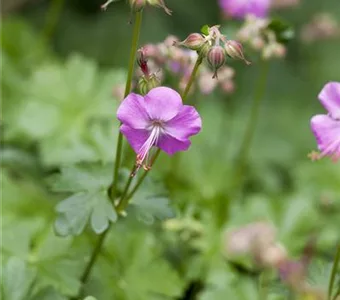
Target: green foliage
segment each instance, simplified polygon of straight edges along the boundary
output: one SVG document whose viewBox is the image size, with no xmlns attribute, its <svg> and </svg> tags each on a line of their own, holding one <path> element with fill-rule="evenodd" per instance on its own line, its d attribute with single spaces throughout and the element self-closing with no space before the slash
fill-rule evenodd
<svg viewBox="0 0 340 300">
<path fill-rule="evenodd" d="M 75 252 L 82 253 L 74 245 L 72 240 L 56 237 L 53 232 L 51 223 L 53 208 L 52 197 L 44 192 L 41 188 L 29 180 L 15 181 L 3 171 L 5 176 L 1 177 L 3 190 L 2 205 L 4 209 L 1 225 L 2 239 L 1 250 L 6 263 L 4 270 L 4 294 L 5 299 L 40 299 L 46 299 L 43 296 L 36 298 L 42 291 L 48 288 L 53 295 L 55 290 L 64 295 L 76 295 L 80 286 L 79 279 L 79 270 L 80 262 L 75 259 Z M 17 280 L 12 280 L 14 275 Z"/>
<path fill-rule="evenodd" d="M 3 280 L 4 289 L 3 294 L 5 299 L 12 300 L 21 300 L 25 299 L 30 289 L 35 276 L 35 272 L 27 268 L 27 266 L 25 262 L 16 257 L 10 257 L 7 262 L 6 266 L 5 266 L 2 280 Z"/>
<path fill-rule="evenodd" d="M 153 184 L 149 181 L 144 183 L 143 187 L 135 194 L 130 203 L 135 210 L 135 213 L 138 219 L 148 224 L 153 224 L 156 219 L 163 220 L 174 216 L 172 208 L 169 205 L 169 199 L 163 187 L 159 184 Z"/>
<path fill-rule="evenodd" d="M 201 33 L 203 33 L 205 35 L 209 35 L 209 26 L 207 25 L 205 25 L 201 27 Z"/>
<path fill-rule="evenodd" d="M 72 51 L 79 48 L 79 40 L 86 39 L 86 53 L 109 53 L 100 61 L 125 63 L 127 36 L 123 23 L 128 17 L 117 9 L 113 18 L 108 14 L 97 18 L 117 19 L 122 23 L 114 26 L 108 22 L 100 26 L 93 23 L 94 17 L 83 18 L 67 10 L 53 43 L 58 51 L 65 51 L 65 59 L 53 53 L 43 41 L 39 30 L 31 29 L 27 22 L 9 18 L 3 20 L 1 48 L 4 74 L 1 78 L 3 110 L 2 121 L 3 139 L 1 151 L 2 220 L 1 225 L 2 278 L 1 295 L 4 300 L 64 300 L 76 297 L 86 300 L 183 299 L 194 281 L 200 283 L 195 298 L 201 300 L 238 299 L 242 300 L 265 299 L 261 296 L 267 291 L 267 300 L 290 299 L 287 287 L 280 284 L 276 273 L 271 275 L 267 288 L 261 286 L 252 261 L 246 261 L 241 271 L 234 267 L 225 254 L 223 239 L 225 231 L 256 221 L 268 221 L 277 228 L 278 240 L 291 258 L 300 258 L 306 245 L 314 236 L 316 240 L 306 283 L 327 290 L 334 247 L 339 240 L 340 184 L 339 166 L 326 160 L 311 163 L 306 154 L 316 146 L 308 127 L 309 117 L 317 111 L 311 103 L 323 83 L 338 71 L 331 63 L 335 56 L 311 49 L 298 61 L 297 47 L 289 51 L 288 61 L 273 65 L 266 102 L 261 113 L 259 125 L 245 169 L 245 185 L 240 193 L 231 193 L 235 160 L 248 117 L 254 78 L 253 69 L 237 70 L 237 91 L 231 98 L 218 95 L 192 97 L 202 117 L 204 130 L 192 140 L 192 146 L 189 151 L 173 158 L 161 157 L 154 166 L 148 179 L 132 198 L 126 212 L 128 216 L 118 218 L 107 193 L 112 180 L 114 151 L 119 124 L 115 116 L 119 101 L 112 96 L 113 87 L 124 82 L 124 74 L 121 70 L 100 68 L 95 61 Z M 80 278 L 94 248 L 98 235 L 107 229 L 113 223 L 90 277 L 82 292 Z M 146 19 L 147 42 L 163 40 L 166 33 L 157 36 L 167 24 L 167 19 L 156 19 L 150 14 Z M 269 26 L 284 43 L 292 37 L 292 28 L 275 19 Z M 180 25 L 188 20 L 174 14 L 172 21 L 180 36 L 187 36 L 190 27 Z M 94 41 L 93 36 L 105 39 L 106 34 L 113 41 L 116 53 Z M 207 11 L 192 1 L 192 21 L 201 22 L 196 13 L 206 17 Z M 118 199 L 130 173 L 122 169 L 118 184 Z M 226 31 L 232 33 L 238 24 L 227 22 Z M 64 24 L 72 24 L 73 30 L 65 30 Z M 216 19 L 208 19 L 204 22 L 215 25 Z M 128 154 L 122 163 L 131 165 Z M 83 27 L 75 36 L 73 29 L 77 27 Z M 206 24 L 201 31 L 207 34 Z M 192 23 L 192 30 L 200 27 Z M 89 224 L 92 230 L 85 230 Z"/>
<path fill-rule="evenodd" d="M 25 104 L 18 108 L 18 117 L 17 124 L 18 130 L 34 141 L 39 140 L 39 149 L 44 163 L 48 165 L 81 161 L 93 161 L 98 160 L 107 161 L 112 159 L 112 152 L 107 150 L 114 145 L 115 137 L 113 133 L 113 124 L 116 102 L 111 98 L 112 86 L 120 81 L 121 75 L 113 72 L 99 75 L 94 63 L 79 56 L 72 56 L 66 63 L 65 67 L 57 64 L 47 64 L 36 70 L 29 81 Z"/>
<path fill-rule="evenodd" d="M 117 219 L 117 215 L 108 195 L 108 189 L 112 180 L 112 171 L 113 165 L 101 165 L 77 166 L 65 167 L 61 169 L 61 173 L 50 180 L 51 184 L 52 190 L 56 192 L 70 192 L 75 193 L 61 202 L 55 207 L 58 214 L 55 224 L 56 233 L 63 236 L 72 235 L 80 235 L 83 231 L 89 219 L 92 229 L 98 234 L 104 232 L 108 227 L 110 222 L 115 222 Z"/>
<path fill-rule="evenodd" d="M 291 24 L 290 25 L 287 21 L 277 18 L 271 20 L 267 27 L 269 30 L 273 31 L 276 36 L 277 41 L 284 44 L 288 43 L 291 40 L 295 37 L 295 32 Z"/>
</svg>

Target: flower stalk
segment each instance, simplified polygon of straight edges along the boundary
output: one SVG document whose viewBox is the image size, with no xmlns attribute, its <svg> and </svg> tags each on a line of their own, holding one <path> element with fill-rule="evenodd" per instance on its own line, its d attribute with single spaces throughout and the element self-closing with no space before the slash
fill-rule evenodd
<svg viewBox="0 0 340 300">
<path fill-rule="evenodd" d="M 127 79 L 125 89 L 124 98 L 130 93 L 131 89 L 132 82 L 137 52 L 140 33 L 142 21 L 142 11 L 135 13 L 135 22 L 133 31 L 132 44 L 130 55 Z M 120 164 L 122 156 L 123 142 L 123 134 L 119 131 L 117 142 L 116 154 L 114 167 L 113 180 L 109 190 L 110 192 L 110 197 L 113 203 L 115 198 L 117 190 L 117 184 Z"/>
<path fill-rule="evenodd" d="M 330 279 L 328 290 L 328 298 L 326 299 L 330 300 L 334 299 L 335 300 L 340 291 L 340 289 L 337 291 L 334 297 L 335 298 L 332 298 L 332 294 L 334 285 L 336 279 L 336 275 L 338 271 L 338 269 L 340 265 L 340 242 L 337 247 L 336 255 L 335 256 Z"/>
<path fill-rule="evenodd" d="M 255 89 L 253 101 L 250 114 L 244 135 L 241 144 L 238 156 L 236 160 L 236 165 L 234 173 L 235 175 L 235 179 L 233 187 L 233 190 L 237 190 L 242 183 L 245 164 L 248 155 L 250 150 L 252 141 L 255 133 L 259 117 L 259 113 L 266 89 L 267 82 L 269 70 L 269 65 L 267 62 L 263 62 L 261 68 L 259 78 L 257 85 Z"/>
<path fill-rule="evenodd" d="M 59 21 L 64 6 L 65 0 L 55 0 L 51 2 L 47 12 L 46 17 L 45 25 L 42 32 L 42 38 L 43 42 L 46 42 L 51 38 L 55 31 Z"/>
<path fill-rule="evenodd" d="M 144 171 L 143 175 L 140 177 L 135 186 L 129 194 L 128 191 L 131 185 L 132 181 L 132 177 L 130 177 L 125 186 L 124 191 L 116 207 L 116 212 L 120 212 L 124 211 L 128 204 L 130 199 L 131 199 L 136 192 L 144 181 L 147 176 L 148 172 L 149 171 Z M 194 67 L 192 71 L 188 82 L 185 89 L 181 96 L 184 103 L 194 82 L 200 66 L 202 64 L 203 60 L 203 56 L 199 55 L 197 59 Z M 159 155 L 161 150 L 157 148 L 157 150 L 154 156 L 153 156 L 151 165 L 153 165 L 157 159 Z M 132 170 L 136 169 L 134 165 Z"/>
</svg>

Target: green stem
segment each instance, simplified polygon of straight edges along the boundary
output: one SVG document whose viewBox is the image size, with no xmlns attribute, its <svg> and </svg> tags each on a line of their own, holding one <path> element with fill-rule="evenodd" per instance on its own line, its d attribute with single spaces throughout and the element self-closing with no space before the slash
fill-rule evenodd
<svg viewBox="0 0 340 300">
<path fill-rule="evenodd" d="M 184 91 L 181 96 L 182 96 L 182 99 L 184 103 L 186 99 L 195 80 L 198 70 L 200 66 L 203 61 L 203 57 L 201 56 L 200 55 L 197 59 L 191 74 L 188 82 Z"/>
<path fill-rule="evenodd" d="M 44 42 L 46 42 L 50 39 L 53 34 L 59 19 L 63 6 L 65 0 L 52 0 L 47 12 L 46 17 L 45 25 L 42 34 L 42 38 Z"/>
<path fill-rule="evenodd" d="M 132 191 L 128 194 L 127 195 L 123 193 L 117 206 L 116 209 L 119 212 L 123 211 L 127 206 L 129 201 L 133 196 L 139 188 L 147 176 L 148 172 L 150 171 L 144 171 L 144 172 L 137 182 L 135 186 Z M 181 96 L 184 103 L 186 100 L 190 90 L 195 80 L 198 70 L 200 66 L 203 61 L 203 57 L 199 56 L 196 61 L 195 65 L 193 69 L 186 87 Z M 157 159 L 160 153 L 160 149 L 157 149 L 157 151 L 154 156 L 152 163 L 152 166 L 154 163 Z M 132 182 L 131 177 L 126 184 L 124 191 L 128 191 L 129 188 Z"/>
<path fill-rule="evenodd" d="M 136 57 L 141 27 L 142 21 L 142 12 L 137 12 L 135 18 L 132 40 L 132 45 L 131 49 L 129 62 L 128 73 L 124 94 L 124 98 L 130 93 Z M 113 180 L 109 190 L 110 190 L 110 197 L 113 203 L 116 195 L 118 177 L 119 169 L 122 156 L 123 142 L 123 134 L 119 131 L 117 142 L 116 154 L 113 175 Z"/>
<path fill-rule="evenodd" d="M 97 258 L 100 253 L 102 247 L 106 237 L 109 231 L 110 227 L 110 225 L 98 238 L 98 240 L 91 254 L 90 260 L 89 261 L 80 279 L 83 284 L 86 283 L 93 267 L 94 263 L 96 262 Z"/>
<path fill-rule="evenodd" d="M 127 204 L 128 198 L 126 196 L 131 185 L 133 178 L 133 177 L 134 176 L 130 175 L 128 180 L 125 186 L 124 190 L 122 194 L 119 202 L 117 206 L 116 205 L 116 210 L 118 213 L 122 212 L 125 208 Z M 135 166 L 134 166 L 131 172 L 131 175 L 134 170 L 135 168 Z"/>
<path fill-rule="evenodd" d="M 259 295 L 260 293 L 259 299 L 264 300 L 266 300 L 268 296 L 268 276 L 266 272 L 266 270 L 264 270 L 259 276 Z"/>
<path fill-rule="evenodd" d="M 246 160 L 251 147 L 252 140 L 256 131 L 256 127 L 258 122 L 259 114 L 262 102 L 263 101 L 268 77 L 269 65 L 267 62 L 263 62 L 263 64 L 261 67 L 260 73 L 257 85 L 255 89 L 252 107 L 251 106 L 251 111 L 243 138 L 241 144 L 238 157 L 236 161 L 235 174 L 235 179 L 234 188 L 237 189 L 242 182 L 242 179 Z"/>
<path fill-rule="evenodd" d="M 331 276 L 329 284 L 328 293 L 328 300 L 331 300 L 332 294 L 333 289 L 335 280 L 336 278 L 337 271 L 340 263 L 340 242 L 337 247 L 336 255 L 335 256 L 333 265 L 331 273 Z M 335 297 L 334 300 L 336 297 L 335 295 Z"/>
</svg>

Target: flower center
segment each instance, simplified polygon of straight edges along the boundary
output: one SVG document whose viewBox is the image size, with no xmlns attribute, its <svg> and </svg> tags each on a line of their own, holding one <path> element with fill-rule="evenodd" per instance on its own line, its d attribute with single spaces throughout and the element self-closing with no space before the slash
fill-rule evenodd
<svg viewBox="0 0 340 300">
<path fill-rule="evenodd" d="M 148 160 L 150 155 L 149 154 L 150 150 L 157 144 L 160 137 L 164 132 L 164 123 L 160 120 L 153 120 L 150 125 L 147 129 L 149 132 L 149 137 L 141 147 L 137 155 L 136 162 L 136 168 L 134 172 L 132 174 L 133 177 L 139 169 L 142 165 L 145 170 L 149 170 L 151 167 L 150 163 Z"/>
</svg>

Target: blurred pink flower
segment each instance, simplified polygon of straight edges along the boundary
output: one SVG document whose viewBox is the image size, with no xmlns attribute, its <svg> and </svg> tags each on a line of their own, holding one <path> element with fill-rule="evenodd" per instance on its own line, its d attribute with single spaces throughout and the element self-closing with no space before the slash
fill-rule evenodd
<svg viewBox="0 0 340 300">
<path fill-rule="evenodd" d="M 321 152 L 318 158 L 321 158 L 325 156 L 329 156 L 336 160 L 340 158 L 340 82 L 328 82 L 324 87 L 319 95 L 319 99 L 321 103 L 325 108 L 328 112 L 328 114 L 318 115 L 314 116 L 311 120 L 311 128 L 315 136 L 317 141 L 318 147 Z"/>
<path fill-rule="evenodd" d="M 267 15 L 271 4 L 271 0 L 219 0 L 220 7 L 222 8 L 224 15 L 242 19 L 246 17 L 246 16 L 250 14 L 260 18 L 268 16 Z"/>
</svg>

